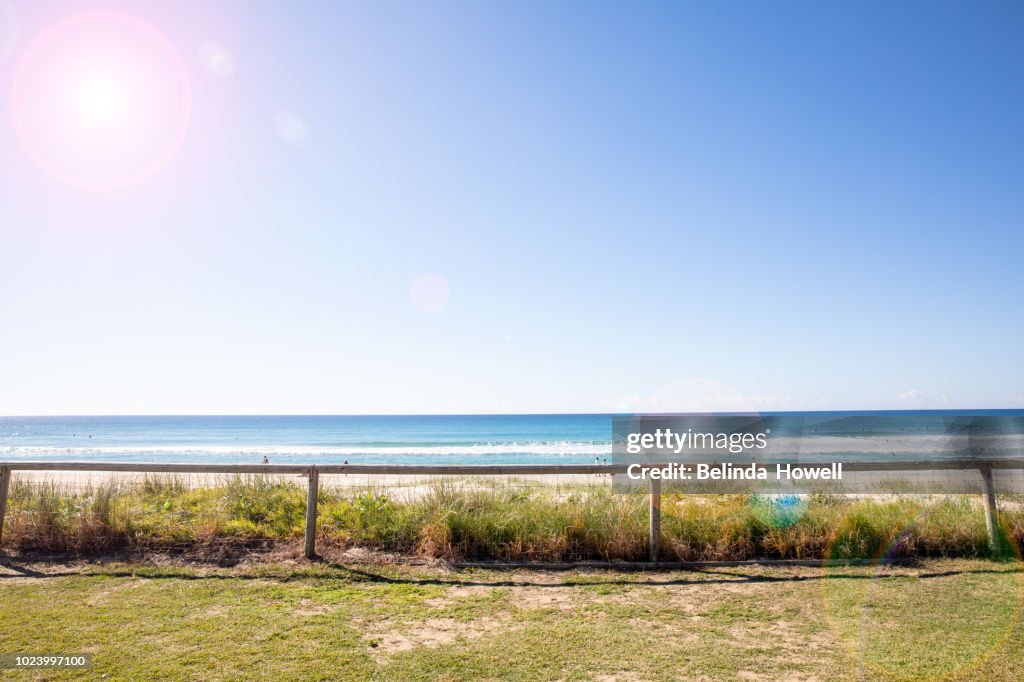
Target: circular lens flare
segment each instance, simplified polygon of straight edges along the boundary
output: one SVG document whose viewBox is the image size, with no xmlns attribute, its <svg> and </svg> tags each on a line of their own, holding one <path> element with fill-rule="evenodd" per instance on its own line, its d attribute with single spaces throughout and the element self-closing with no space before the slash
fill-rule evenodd
<svg viewBox="0 0 1024 682">
<path fill-rule="evenodd" d="M 858 665 L 861 678 L 902 679 L 900 651 L 914 651 L 920 668 L 929 679 L 974 679 L 998 651 L 1009 645 L 1024 613 L 1024 575 L 1015 566 L 984 568 L 944 566 L 936 570 L 913 563 L 904 564 L 899 560 L 935 553 L 918 535 L 923 526 L 951 523 L 954 527 L 942 528 L 939 536 L 953 537 L 964 513 L 972 507 L 963 500 L 945 499 L 908 502 L 878 501 L 870 511 L 852 509 L 842 517 L 824 553 L 828 580 L 822 584 L 823 612 L 851 658 Z M 955 577 L 960 570 L 967 576 L 978 570 L 980 580 L 990 582 L 989 588 L 958 592 L 937 581 Z M 936 620 L 936 614 L 943 614 L 943 647 L 934 647 L 935 632 L 906 627 L 907 615 L 919 611 L 916 621 Z M 857 567 L 831 564 L 831 560 L 847 560 L 853 558 L 868 558 L 867 566 Z M 954 665 L 942 658 L 943 651 L 956 650 L 959 654 Z M 989 577 L 1004 571 L 1014 579 L 1000 582 Z M 1015 547 L 1012 554 L 1018 563 L 1021 558 Z M 986 614 L 978 620 L 974 614 Z"/>
<path fill-rule="evenodd" d="M 77 187 L 96 190 L 116 189 L 137 183 L 158 171 L 176 153 L 184 138 L 190 107 L 188 80 L 182 60 L 167 40 L 156 30 L 134 17 L 114 12 L 91 12 L 67 18 L 45 30 L 27 49 L 14 74 L 12 97 L 12 114 L 19 141 L 36 164 L 57 179 Z"/>
</svg>

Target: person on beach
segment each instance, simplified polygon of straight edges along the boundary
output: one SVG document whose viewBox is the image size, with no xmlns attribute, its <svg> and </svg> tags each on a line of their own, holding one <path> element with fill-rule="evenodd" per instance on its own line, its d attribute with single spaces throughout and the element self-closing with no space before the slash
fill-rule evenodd
<svg viewBox="0 0 1024 682">
<path fill-rule="evenodd" d="M 269 460 L 267 456 L 265 455 L 264 455 L 262 460 L 262 464 L 267 465 L 265 464 L 269 464 Z"/>
</svg>

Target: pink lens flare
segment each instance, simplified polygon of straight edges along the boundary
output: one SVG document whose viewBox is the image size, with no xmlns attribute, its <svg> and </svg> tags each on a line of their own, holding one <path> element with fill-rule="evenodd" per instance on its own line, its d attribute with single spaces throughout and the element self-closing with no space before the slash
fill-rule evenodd
<svg viewBox="0 0 1024 682">
<path fill-rule="evenodd" d="M 15 71 L 11 98 L 13 123 L 19 140 L 32 160 L 48 174 L 74 187 L 92 190 L 114 190 L 139 183 L 154 174 L 176 154 L 184 139 L 191 108 L 189 81 L 183 61 L 171 43 L 153 27 L 134 17 L 112 11 L 97 11 L 75 15 L 46 28 L 27 48 Z"/>
</svg>

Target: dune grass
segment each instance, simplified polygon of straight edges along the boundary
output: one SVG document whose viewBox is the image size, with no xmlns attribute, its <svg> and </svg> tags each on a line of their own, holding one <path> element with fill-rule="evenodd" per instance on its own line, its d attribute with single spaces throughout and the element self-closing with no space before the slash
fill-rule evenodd
<svg viewBox="0 0 1024 682">
<path fill-rule="evenodd" d="M 544 561 L 599 560 L 644 560 L 647 555 L 647 501 L 644 495 L 615 494 L 607 484 L 575 484 L 567 486 L 472 485 L 462 481 L 440 480 L 429 483 L 422 494 L 407 495 L 382 489 L 321 489 L 317 532 L 324 543 L 334 547 L 357 547 L 457 560 Z M 49 482 L 13 481 L 3 545 L 18 551 L 87 555 L 122 550 L 186 550 L 198 547 L 248 547 L 298 539 L 304 531 L 305 490 L 294 482 L 259 476 L 241 476 L 197 486 L 171 477 L 151 476 L 132 484 L 114 479 L 90 487 L 72 488 Z M 763 558 L 990 557 L 979 501 L 969 496 L 857 498 L 819 496 L 775 498 L 742 495 L 664 496 L 662 507 L 662 559 L 683 561 Z M 1018 500 L 1007 500 L 1000 515 L 1003 544 L 999 555 L 1019 555 L 1024 538 L 1024 513 Z"/>
</svg>

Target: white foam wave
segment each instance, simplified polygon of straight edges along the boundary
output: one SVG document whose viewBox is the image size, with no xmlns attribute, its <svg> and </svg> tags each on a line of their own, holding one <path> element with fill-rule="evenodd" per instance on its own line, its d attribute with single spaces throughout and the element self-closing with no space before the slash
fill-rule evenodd
<svg viewBox="0 0 1024 682">
<path fill-rule="evenodd" d="M 20 446 L 0 447 L 0 455 L 4 458 L 26 458 L 57 456 L 64 458 L 79 456 L 88 458 L 133 456 L 140 457 L 180 456 L 184 455 L 221 457 L 286 456 L 321 457 L 373 456 L 378 457 L 419 457 L 506 455 L 588 456 L 610 456 L 612 444 L 585 442 L 546 442 L 542 443 L 513 443 L 458 445 L 362 445 L 340 446 L 249 445 L 238 446 L 212 445 L 66 447 L 52 446 Z"/>
</svg>

